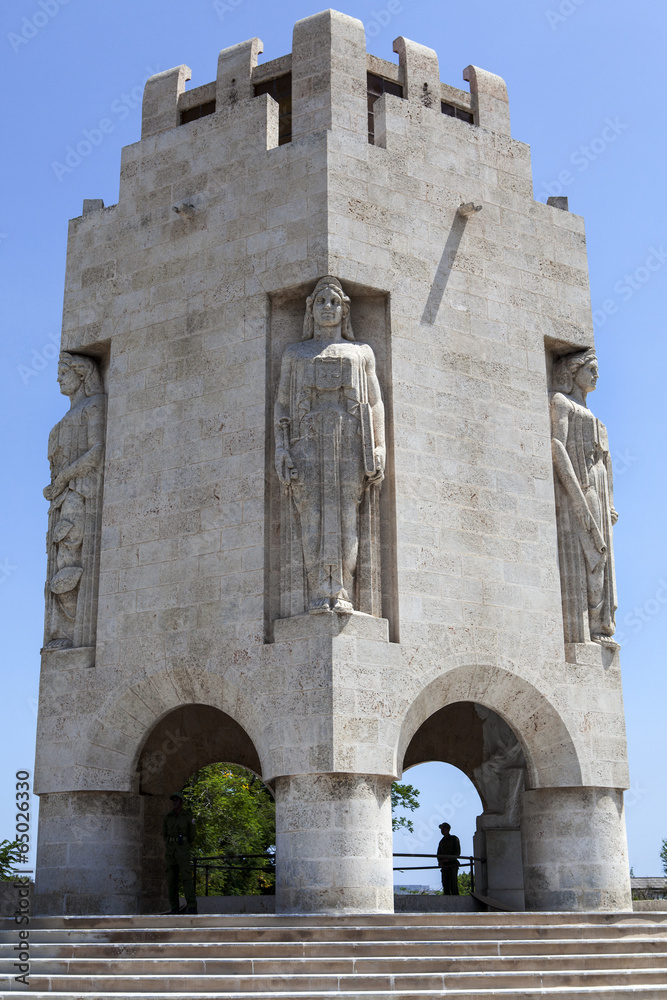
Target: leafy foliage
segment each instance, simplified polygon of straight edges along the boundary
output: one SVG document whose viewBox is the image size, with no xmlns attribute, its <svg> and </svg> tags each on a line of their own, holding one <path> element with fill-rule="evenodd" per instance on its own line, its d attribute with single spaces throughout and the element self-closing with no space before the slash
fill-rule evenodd
<svg viewBox="0 0 667 1000">
<path fill-rule="evenodd" d="M 272 861 L 263 862 L 261 858 L 233 858 L 229 855 L 273 854 L 275 842 L 275 803 L 269 791 L 257 776 L 241 766 L 222 763 L 215 763 L 202 768 L 191 777 L 183 790 L 184 806 L 191 811 L 195 820 L 197 833 L 192 857 L 227 856 L 229 868 L 222 871 L 211 871 L 209 875 L 209 893 L 215 895 L 238 895 L 270 893 L 274 891 L 275 880 Z M 205 883 L 204 872 L 197 872 L 197 893 L 203 896 Z"/>
<path fill-rule="evenodd" d="M 470 894 L 472 886 L 471 885 L 471 881 L 470 870 L 459 873 L 457 878 L 459 894 L 464 895 Z"/>
<path fill-rule="evenodd" d="M 663 868 L 663 873 L 667 876 L 667 838 L 663 839 L 660 853 L 660 857 L 662 862 Z"/>
<path fill-rule="evenodd" d="M 414 826 L 411 820 L 403 816 L 397 818 L 394 814 L 396 808 L 400 808 L 413 811 L 419 808 L 420 804 L 417 800 L 419 795 L 419 790 L 408 784 L 402 784 L 394 781 L 391 788 L 392 824 L 392 829 L 394 832 L 402 828 L 411 833 L 414 832 Z"/>
<path fill-rule="evenodd" d="M 16 875 L 16 870 L 20 865 L 23 859 L 22 853 L 20 849 L 20 843 L 18 840 L 12 841 L 5 839 L 0 842 L 0 880 L 6 881 L 11 879 Z"/>
</svg>

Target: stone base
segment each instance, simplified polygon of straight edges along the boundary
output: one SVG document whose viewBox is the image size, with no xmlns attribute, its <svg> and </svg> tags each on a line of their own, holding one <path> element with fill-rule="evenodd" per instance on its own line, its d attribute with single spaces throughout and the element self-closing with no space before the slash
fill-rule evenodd
<svg viewBox="0 0 667 1000">
<path fill-rule="evenodd" d="M 96 646 L 86 646 L 67 649 L 52 649 L 42 648 L 41 653 L 41 659 L 42 671 L 69 669 L 82 667 L 89 668 L 95 666 Z"/>
<path fill-rule="evenodd" d="M 274 638 L 276 642 L 297 639 L 313 639 L 343 635 L 354 638 L 389 642 L 389 624 L 387 620 L 358 612 L 341 613 L 328 611 L 275 620 L 273 624 Z"/>
<path fill-rule="evenodd" d="M 534 789 L 524 792 L 522 830 L 526 908 L 530 910 L 561 911 L 632 911 L 631 889 L 623 807 L 623 791 L 618 789 L 573 787 Z"/>
<path fill-rule="evenodd" d="M 487 860 L 483 870 L 483 882 L 479 892 L 517 911 L 525 910 L 521 831 L 516 829 L 486 829 L 475 834 L 475 855 L 480 849 Z"/>
<path fill-rule="evenodd" d="M 106 791 L 102 792 L 66 792 L 40 795 L 40 811 L 34 912 L 39 916 L 133 914 L 140 913 L 140 875 L 142 860 L 142 803 L 139 794 Z"/>
<path fill-rule="evenodd" d="M 619 654 L 620 646 L 614 642 L 604 646 L 593 641 L 584 643 L 565 643 L 565 658 L 567 662 L 583 666 L 608 668 Z"/>
<path fill-rule="evenodd" d="M 415 895 L 399 893 L 394 895 L 394 913 L 449 913 L 478 912 L 482 907 L 472 895 L 461 895 L 415 894 Z"/>
<path fill-rule="evenodd" d="M 15 918 L 17 914 L 26 914 L 31 915 L 33 910 L 32 899 L 34 888 L 34 882 L 18 880 L 0 880 L 0 917 Z"/>
<path fill-rule="evenodd" d="M 475 912 L 482 908 L 471 895 L 449 896 L 434 894 L 412 894 L 394 893 L 394 913 L 424 913 Z M 254 895 L 250 896 L 197 896 L 198 914 L 271 914 L 276 912 L 276 897 L 272 895 Z M 180 898 L 181 905 L 185 907 L 185 898 Z"/>
</svg>

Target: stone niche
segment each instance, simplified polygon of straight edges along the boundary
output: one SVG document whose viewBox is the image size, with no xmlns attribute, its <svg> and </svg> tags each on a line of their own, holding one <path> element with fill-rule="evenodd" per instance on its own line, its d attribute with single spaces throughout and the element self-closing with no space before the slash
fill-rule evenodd
<svg viewBox="0 0 667 1000">
<path fill-rule="evenodd" d="M 398 642 L 397 582 L 396 578 L 395 503 L 393 466 L 393 445 L 390 300 L 389 294 L 344 282 L 344 290 L 351 300 L 351 322 L 356 342 L 369 344 L 375 355 L 377 372 L 384 403 L 387 452 L 386 475 L 379 492 L 379 598 L 373 613 L 388 620 L 390 641 Z M 283 592 L 287 589 L 281 581 L 281 566 L 284 562 L 284 528 L 281 535 L 281 487 L 274 468 L 274 405 L 280 374 L 282 356 L 287 346 L 302 339 L 306 297 L 312 293 L 313 282 L 271 297 L 270 335 L 267 339 L 269 391 L 266 402 L 267 437 L 268 525 L 268 558 L 266 562 L 266 640 L 273 642 L 273 621 L 304 613 L 297 594 L 293 600 Z"/>
</svg>

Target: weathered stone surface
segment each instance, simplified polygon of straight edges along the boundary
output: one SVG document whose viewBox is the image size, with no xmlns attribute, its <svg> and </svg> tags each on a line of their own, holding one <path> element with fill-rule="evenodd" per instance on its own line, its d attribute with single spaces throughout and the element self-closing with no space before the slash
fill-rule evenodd
<svg viewBox="0 0 667 1000">
<path fill-rule="evenodd" d="M 390 775 L 339 774 L 305 774 L 279 778 L 276 783 L 276 849 L 281 859 L 277 875 L 277 912 L 391 912 L 393 908 L 393 892 Z"/>
<path fill-rule="evenodd" d="M 525 792 L 522 831 L 526 904 L 528 909 L 559 910 L 632 910 L 630 883 L 626 877 L 629 867 L 623 810 L 622 791 L 610 788 L 544 788 Z"/>
</svg>

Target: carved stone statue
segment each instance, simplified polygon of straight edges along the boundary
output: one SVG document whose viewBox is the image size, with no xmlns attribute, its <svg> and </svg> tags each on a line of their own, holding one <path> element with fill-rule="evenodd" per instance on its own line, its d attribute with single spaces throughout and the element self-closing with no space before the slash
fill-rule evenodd
<svg viewBox="0 0 667 1000">
<path fill-rule="evenodd" d="M 281 523 L 281 613 L 284 618 L 298 613 L 359 610 L 379 616 L 379 564 L 378 491 L 385 472 L 384 410 L 371 347 L 355 341 L 350 320 L 350 300 L 336 277 L 324 276 L 307 299 L 302 341 L 287 346 L 282 358 L 280 381 L 274 410 L 275 467 L 282 486 Z"/>
<path fill-rule="evenodd" d="M 618 516 L 614 508 L 612 471 L 606 427 L 590 412 L 586 402 L 587 394 L 595 389 L 598 378 L 597 358 L 593 350 L 584 350 L 562 357 L 554 365 L 554 389 L 550 401 L 560 571 L 565 638 L 565 643 L 582 643 L 591 640 L 614 648 L 615 612 L 617 605 L 612 542 L 612 527 Z"/>
<path fill-rule="evenodd" d="M 105 438 L 106 398 L 96 362 L 89 357 L 62 352 L 58 367 L 58 380 L 61 392 L 70 398 L 70 409 L 50 433 L 48 451 L 52 482 L 42 491 L 50 504 L 47 543 L 47 574 L 45 630 L 45 649 L 66 649 L 94 644 L 99 550 L 98 541 Z"/>
<path fill-rule="evenodd" d="M 483 763 L 473 771 L 485 808 L 485 814 L 503 815 L 505 825 L 519 827 L 521 796 L 525 786 L 525 759 L 520 743 L 509 725 L 497 714 L 484 706 L 476 704 L 476 711 L 483 724 Z"/>
</svg>

